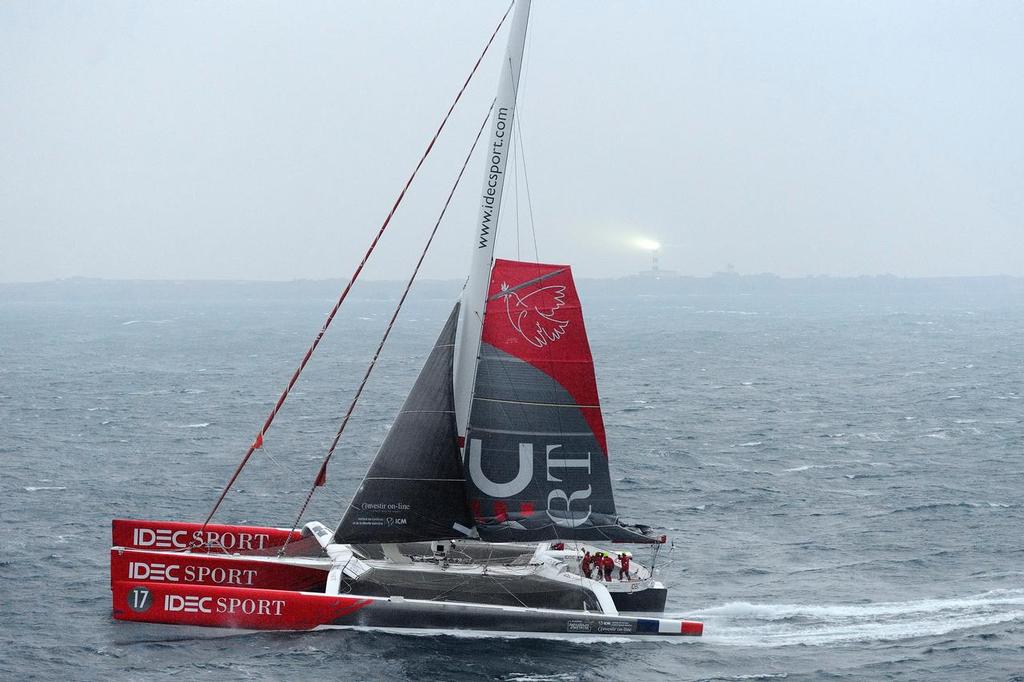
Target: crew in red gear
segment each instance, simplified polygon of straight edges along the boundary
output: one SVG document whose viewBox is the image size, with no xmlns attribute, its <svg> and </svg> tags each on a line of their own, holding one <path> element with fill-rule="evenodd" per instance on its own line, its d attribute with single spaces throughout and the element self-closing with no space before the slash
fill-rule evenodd
<svg viewBox="0 0 1024 682">
<path fill-rule="evenodd" d="M 615 565 L 615 561 L 609 554 L 605 554 L 602 560 L 602 566 L 604 574 L 604 577 L 607 582 L 611 582 L 613 569 Z"/>
<path fill-rule="evenodd" d="M 587 578 L 591 578 L 593 567 L 593 559 L 588 549 L 585 553 L 581 563 L 581 567 L 583 575 Z"/>
<path fill-rule="evenodd" d="M 630 561 L 629 555 L 624 552 L 620 554 L 619 563 L 619 580 L 630 579 L 629 573 Z"/>
</svg>

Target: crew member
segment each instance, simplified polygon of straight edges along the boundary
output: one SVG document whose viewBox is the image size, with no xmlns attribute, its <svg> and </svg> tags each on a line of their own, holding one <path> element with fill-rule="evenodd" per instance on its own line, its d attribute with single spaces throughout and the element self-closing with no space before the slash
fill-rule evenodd
<svg viewBox="0 0 1024 682">
<path fill-rule="evenodd" d="M 593 558 L 588 550 L 585 550 L 585 553 L 581 563 L 582 574 L 589 579 L 591 578 L 593 567 Z"/>
<path fill-rule="evenodd" d="M 615 565 L 615 561 L 607 552 L 602 559 L 602 564 L 604 576 L 606 582 L 611 582 L 613 569 Z"/>
<path fill-rule="evenodd" d="M 626 552 L 621 552 L 619 559 L 619 579 L 620 581 L 624 579 L 629 580 L 630 578 L 629 574 L 630 558 Z"/>
</svg>

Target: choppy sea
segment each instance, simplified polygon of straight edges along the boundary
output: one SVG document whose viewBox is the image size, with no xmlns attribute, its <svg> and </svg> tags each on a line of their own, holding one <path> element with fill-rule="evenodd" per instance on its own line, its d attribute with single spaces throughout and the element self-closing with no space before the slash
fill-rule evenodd
<svg viewBox="0 0 1024 682">
<path fill-rule="evenodd" d="M 675 544 L 657 559 L 671 591 L 668 612 L 706 622 L 705 637 L 665 642 L 552 640 L 400 635 L 350 631 L 241 635 L 112 621 L 108 579 L 110 518 L 202 519 L 304 352 L 336 293 L 334 285 L 71 283 L 5 288 L 0 295 L 0 679 L 275 679 L 546 680 L 1024 680 L 1024 297 L 983 287 L 805 289 L 761 292 L 677 291 L 668 284 L 638 293 L 609 284 L 579 283 L 603 401 L 618 508 L 626 518 L 664 528 Z M 394 301 L 394 290 L 366 287 L 350 301 L 217 520 L 289 526 Z M 390 423 L 451 305 L 454 286 L 413 296 L 307 518 L 334 524 Z"/>
</svg>

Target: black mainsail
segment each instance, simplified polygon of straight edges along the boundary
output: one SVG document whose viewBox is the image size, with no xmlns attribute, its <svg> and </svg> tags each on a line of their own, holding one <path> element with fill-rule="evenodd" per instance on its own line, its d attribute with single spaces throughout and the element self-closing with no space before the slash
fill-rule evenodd
<svg viewBox="0 0 1024 682">
<path fill-rule="evenodd" d="M 347 510 L 335 534 L 335 541 L 342 543 L 390 543 L 420 540 L 466 537 L 473 523 L 468 510 L 464 489 L 464 477 L 455 425 L 452 376 L 453 348 L 459 307 L 456 304 L 409 394 Z"/>
</svg>

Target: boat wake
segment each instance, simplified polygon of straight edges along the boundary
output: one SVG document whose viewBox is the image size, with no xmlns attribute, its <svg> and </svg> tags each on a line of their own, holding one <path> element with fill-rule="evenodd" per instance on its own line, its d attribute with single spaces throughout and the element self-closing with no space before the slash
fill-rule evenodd
<svg viewBox="0 0 1024 682">
<path fill-rule="evenodd" d="M 849 642 L 894 641 L 947 634 L 953 632 L 1017 621 L 1024 622 L 1024 589 L 1002 589 L 962 598 L 938 599 L 846 605 L 756 604 L 737 602 L 686 614 L 687 618 L 695 618 L 705 622 L 703 642 L 711 644 L 766 647 L 831 645 Z"/>
</svg>

